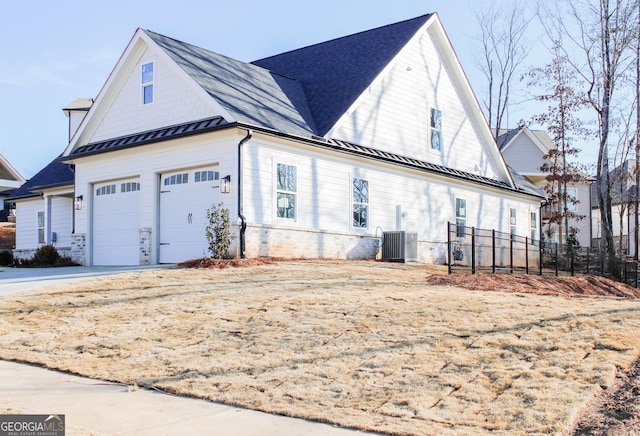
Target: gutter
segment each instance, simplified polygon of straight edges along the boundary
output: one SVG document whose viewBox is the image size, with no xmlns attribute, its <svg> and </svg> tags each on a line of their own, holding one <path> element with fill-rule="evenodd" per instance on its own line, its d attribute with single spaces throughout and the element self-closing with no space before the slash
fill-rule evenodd
<svg viewBox="0 0 640 436">
<path fill-rule="evenodd" d="M 242 146 L 252 138 L 253 134 L 253 129 L 247 129 L 246 136 L 242 138 L 238 144 L 238 153 L 237 157 L 238 161 L 238 181 L 237 185 L 238 197 L 238 216 L 240 220 L 240 230 L 239 234 L 240 248 L 240 257 L 244 259 L 246 256 L 246 244 L 245 233 L 247 225 L 246 223 L 246 219 L 243 214 L 242 180 L 242 171 L 243 163 Z"/>
</svg>

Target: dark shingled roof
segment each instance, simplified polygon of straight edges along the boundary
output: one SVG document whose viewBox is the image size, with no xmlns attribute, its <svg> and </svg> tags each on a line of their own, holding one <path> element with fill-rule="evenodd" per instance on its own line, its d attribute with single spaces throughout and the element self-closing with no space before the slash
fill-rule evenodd
<svg viewBox="0 0 640 436">
<path fill-rule="evenodd" d="M 324 136 L 362 93 L 425 23 L 432 15 L 428 14 L 412 19 L 336 39 L 255 61 L 251 63 L 285 76 L 295 78 L 302 83 L 315 124 L 317 136 Z"/>
<path fill-rule="evenodd" d="M 512 129 L 500 134 L 497 139 L 497 143 L 500 150 L 504 150 L 503 149 L 522 129 L 522 127 L 517 127 L 519 128 Z"/>
<path fill-rule="evenodd" d="M 14 200 L 24 198 L 40 196 L 41 189 L 74 184 L 74 174 L 70 166 L 55 159 L 20 187 L 12 192 L 8 200 Z"/>
<path fill-rule="evenodd" d="M 228 123 L 220 116 L 107 140 L 85 145 L 73 151 L 66 159 L 122 149 L 237 126 L 254 129 L 281 136 L 294 137 L 316 146 L 410 167 L 432 173 L 541 197 L 542 193 L 513 171 L 516 188 L 505 182 L 348 142 L 322 138 L 355 101 L 432 15 L 428 14 L 412 19 L 328 41 L 248 63 L 235 60 L 201 48 L 147 30 L 143 31 L 157 44 L 200 86 L 236 118 L 237 123 Z"/>
<path fill-rule="evenodd" d="M 428 14 L 412 19 L 332 40 L 248 63 L 232 59 L 208 50 L 146 30 L 144 32 L 156 43 L 189 75 L 239 122 L 272 129 L 284 133 L 305 136 L 324 136 L 355 101 L 432 15 Z"/>
<path fill-rule="evenodd" d="M 171 58 L 238 121 L 292 134 L 309 136 L 316 133 L 302 85 L 299 81 L 269 71 L 258 66 L 229 58 L 205 49 L 182 42 L 145 29 L 147 35 L 169 54 Z"/>
</svg>

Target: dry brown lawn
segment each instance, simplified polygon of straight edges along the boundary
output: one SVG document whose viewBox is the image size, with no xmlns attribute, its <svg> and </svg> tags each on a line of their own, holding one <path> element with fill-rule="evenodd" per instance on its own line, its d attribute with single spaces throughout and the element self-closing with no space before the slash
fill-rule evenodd
<svg viewBox="0 0 640 436">
<path fill-rule="evenodd" d="M 396 434 L 542 434 L 571 432 L 579 416 L 613 385 L 617 375 L 631 366 L 640 354 L 640 300 L 625 298 L 563 297 L 516 292 L 510 287 L 484 292 L 425 282 L 428 275 L 447 272 L 438 267 L 370 262 L 322 261 L 293 261 L 234 268 L 148 270 L 20 293 L 0 298 L 0 358 L 30 362 L 91 377 L 154 388 L 259 410 L 327 422 L 347 427 Z M 476 283 L 487 282 L 487 277 L 477 276 Z"/>
</svg>

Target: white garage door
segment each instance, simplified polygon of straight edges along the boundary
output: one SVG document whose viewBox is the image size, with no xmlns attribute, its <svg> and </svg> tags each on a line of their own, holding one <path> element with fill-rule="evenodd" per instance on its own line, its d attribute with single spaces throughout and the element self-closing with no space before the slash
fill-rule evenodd
<svg viewBox="0 0 640 436">
<path fill-rule="evenodd" d="M 161 174 L 160 193 L 160 232 L 159 263 L 174 263 L 196 258 L 209 257 L 209 253 L 205 230 L 207 222 L 207 209 L 218 204 L 219 184 L 219 174 L 215 167 L 207 167 L 190 170 Z"/>
<path fill-rule="evenodd" d="M 93 265 L 138 265 L 140 261 L 139 254 L 139 210 L 140 184 L 138 178 L 95 184 L 93 194 L 92 261 Z"/>
</svg>

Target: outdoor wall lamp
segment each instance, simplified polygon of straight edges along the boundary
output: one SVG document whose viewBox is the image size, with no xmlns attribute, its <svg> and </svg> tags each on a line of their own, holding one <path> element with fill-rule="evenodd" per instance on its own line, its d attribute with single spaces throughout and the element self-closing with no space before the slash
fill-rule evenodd
<svg viewBox="0 0 640 436">
<path fill-rule="evenodd" d="M 75 210 L 81 210 L 83 206 L 83 196 L 81 195 L 75 198 Z"/>
<path fill-rule="evenodd" d="M 220 192 L 223 193 L 230 193 L 231 177 L 229 174 L 221 179 L 220 188 Z"/>
</svg>

